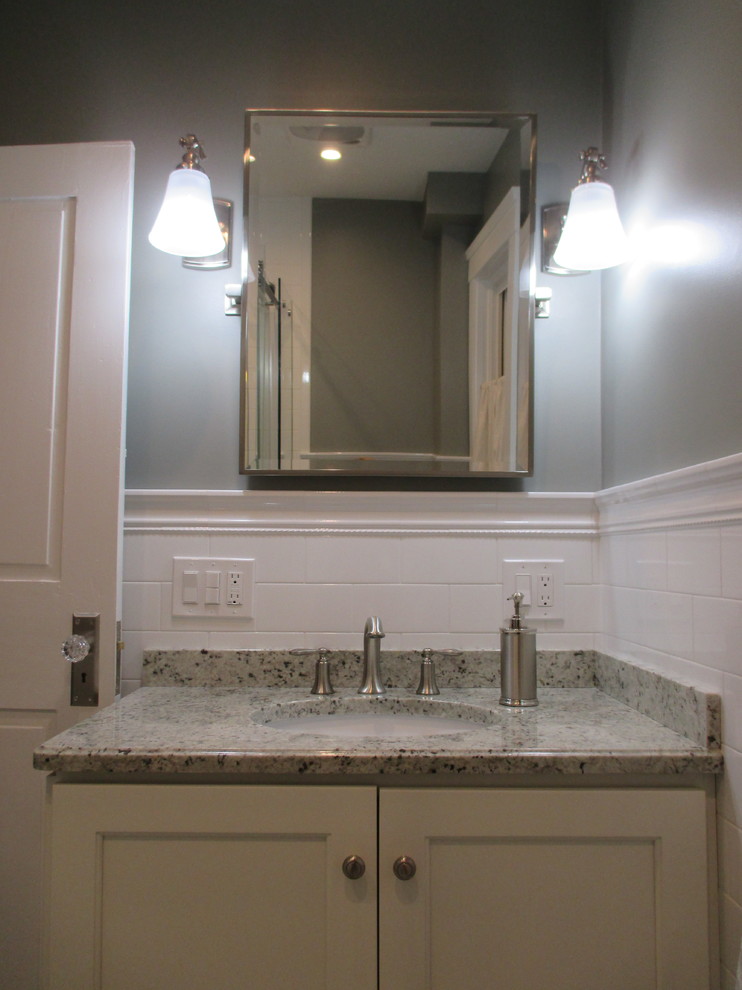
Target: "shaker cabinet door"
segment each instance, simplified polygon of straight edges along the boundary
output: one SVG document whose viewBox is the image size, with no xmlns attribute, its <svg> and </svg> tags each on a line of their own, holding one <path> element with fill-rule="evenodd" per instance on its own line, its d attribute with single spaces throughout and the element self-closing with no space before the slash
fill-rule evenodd
<svg viewBox="0 0 742 990">
<path fill-rule="evenodd" d="M 706 798 L 701 790 L 508 789 L 387 789 L 380 792 L 380 986 L 385 990 L 532 990 L 540 986 L 552 990 L 697 990 L 709 987 Z M 416 868 L 411 879 L 398 879 L 393 866 L 401 855 L 413 860 Z"/>
<path fill-rule="evenodd" d="M 283 987 L 310 990 L 376 990 L 376 789 L 363 787 L 77 784 L 53 786 L 49 973 L 51 990 L 162 990 L 167 987 L 182 990 L 276 990 Z M 343 864 L 348 855 L 362 858 L 367 869 L 354 880 L 344 875 Z"/>
</svg>

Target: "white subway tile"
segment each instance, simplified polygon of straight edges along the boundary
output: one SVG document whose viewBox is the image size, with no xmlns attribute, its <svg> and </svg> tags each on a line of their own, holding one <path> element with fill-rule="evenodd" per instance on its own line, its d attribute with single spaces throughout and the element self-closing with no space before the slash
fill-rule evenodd
<svg viewBox="0 0 742 990">
<path fill-rule="evenodd" d="M 604 628 L 608 634 L 635 644 L 689 659 L 693 657 L 693 645 L 692 600 L 690 596 L 638 589 L 615 589 L 611 601 L 604 601 Z"/>
<path fill-rule="evenodd" d="M 595 636 L 591 633 L 562 632 L 544 627 L 537 630 L 537 650 L 587 650 L 595 648 Z"/>
<path fill-rule="evenodd" d="M 606 536 L 601 539 L 602 560 L 601 565 L 601 578 L 604 583 L 620 587 L 659 590 L 664 590 L 667 584 L 666 541 L 664 533 L 631 533 Z"/>
<path fill-rule="evenodd" d="M 601 540 L 593 537 L 590 541 L 591 557 L 591 566 L 592 580 L 598 583 L 602 583 L 601 570 Z"/>
<path fill-rule="evenodd" d="M 564 609 L 563 632 L 581 632 L 592 633 L 599 632 L 601 627 L 601 615 L 602 607 L 600 597 L 600 588 L 596 585 L 565 584 L 563 591 L 564 597 Z M 544 624 L 548 631 L 551 622 Z"/>
<path fill-rule="evenodd" d="M 136 631 L 160 629 L 161 601 L 161 583 L 124 582 L 122 588 L 122 621 L 124 629 Z"/>
<path fill-rule="evenodd" d="M 503 622 L 502 585 L 470 585 L 451 585 L 450 590 L 450 628 L 452 632 L 473 633 L 489 633 L 496 636 Z"/>
<path fill-rule="evenodd" d="M 728 598 L 742 599 L 742 526 L 722 527 L 721 535 L 722 595 Z"/>
<path fill-rule="evenodd" d="M 626 556 L 626 580 L 628 586 L 643 589 L 661 591 L 667 587 L 666 537 L 664 533 L 634 533 L 627 537 L 625 550 Z"/>
<path fill-rule="evenodd" d="M 619 534 L 610 534 L 599 538 L 599 575 L 601 583 L 607 586 L 625 587 L 626 583 L 625 550 L 625 541 L 623 536 Z"/>
<path fill-rule="evenodd" d="M 162 583 L 161 589 L 160 628 L 164 631 L 213 631 L 246 632 L 255 629 L 255 616 L 230 616 L 216 617 L 207 615 L 187 616 L 175 616 L 171 613 L 173 608 L 172 597 L 172 583 Z"/>
<path fill-rule="evenodd" d="M 174 556 L 207 556 L 209 552 L 209 537 L 205 535 L 175 534 L 125 534 L 123 542 L 123 570 L 124 580 L 152 582 L 172 580 L 173 560 Z"/>
<path fill-rule="evenodd" d="M 642 594 L 634 589 L 622 587 L 615 587 L 604 594 L 602 605 L 602 615 L 604 632 L 609 635 L 638 645 L 641 641 L 641 618 Z"/>
<path fill-rule="evenodd" d="M 309 536 L 306 541 L 307 557 L 307 581 L 326 584 L 339 583 L 374 584 L 386 583 L 397 584 L 400 579 L 400 538 L 391 536 Z"/>
<path fill-rule="evenodd" d="M 722 673 L 689 660 L 604 634 L 598 634 L 596 638 L 596 649 L 611 656 L 637 663 L 640 666 L 655 670 L 672 678 L 678 678 L 705 691 L 722 694 Z"/>
<path fill-rule="evenodd" d="M 704 529 L 670 531 L 667 535 L 667 572 L 668 590 L 711 596 L 721 595 L 721 542 L 719 530 L 715 528 L 702 528 Z"/>
<path fill-rule="evenodd" d="M 497 580 L 499 560 L 498 540 L 493 536 L 457 536 L 441 537 L 404 537 L 401 544 L 401 582 L 407 583 L 476 584 L 494 584 Z"/>
<path fill-rule="evenodd" d="M 458 649 L 463 651 L 476 650 L 492 650 L 499 649 L 499 632 L 496 630 L 477 633 L 449 632 L 425 632 L 403 633 L 400 637 L 400 649 L 418 651 L 426 647 L 436 649 L 447 648 Z"/>
<path fill-rule="evenodd" d="M 329 631 L 322 631 L 315 633 L 308 633 L 304 637 L 306 647 L 313 647 L 324 646 L 332 650 L 348 650 L 355 651 L 361 654 L 363 650 L 363 627 L 359 629 L 340 633 Z M 382 648 L 386 650 L 397 649 L 395 637 L 389 633 L 382 642 Z"/>
<path fill-rule="evenodd" d="M 437 585 L 369 585 L 353 587 L 353 601 L 352 614 L 354 627 L 362 630 L 365 618 L 371 615 L 379 615 L 386 633 L 429 632 L 450 632 L 450 617 L 449 590 L 447 586 Z"/>
<path fill-rule="evenodd" d="M 230 535 L 222 534 L 211 536 L 209 554 L 218 557 L 251 558 L 255 560 L 255 582 L 283 583 L 292 582 L 302 582 L 306 580 L 306 538 L 300 535 L 263 533 Z"/>
<path fill-rule="evenodd" d="M 722 678 L 722 729 L 724 741 L 737 750 L 742 752 L 742 676 L 728 673 L 723 673 Z"/>
<path fill-rule="evenodd" d="M 503 537 L 498 540 L 498 560 L 563 560 L 565 564 L 565 581 L 572 583 L 590 583 L 596 578 L 593 569 L 593 544 L 596 538 L 583 536 L 567 537 L 527 536 Z M 501 570 L 496 577 L 501 583 L 502 577 Z"/>
<path fill-rule="evenodd" d="M 265 632 L 312 632 L 321 631 L 350 632 L 353 627 L 351 621 L 352 585 L 258 584 L 255 590 L 255 630 Z"/>
<path fill-rule="evenodd" d="M 700 597 L 693 597 L 694 657 L 698 662 L 732 674 L 742 675 L 742 601 Z"/>
<path fill-rule="evenodd" d="M 643 643 L 650 648 L 668 653 L 686 659 L 693 659 L 693 638 L 692 599 L 685 595 L 660 592 L 640 593 L 640 607 L 643 617 L 644 638 Z"/>
</svg>

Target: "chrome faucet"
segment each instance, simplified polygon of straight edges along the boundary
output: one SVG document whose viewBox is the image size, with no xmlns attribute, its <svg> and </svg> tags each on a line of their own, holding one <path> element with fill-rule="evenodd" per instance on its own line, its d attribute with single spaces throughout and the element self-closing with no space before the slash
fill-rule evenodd
<svg viewBox="0 0 742 990">
<path fill-rule="evenodd" d="M 387 692 L 383 684 L 380 667 L 380 641 L 385 636 L 380 618 L 373 616 L 366 619 L 364 631 L 364 663 L 361 687 L 357 690 L 359 694 L 376 695 L 382 695 Z"/>
</svg>

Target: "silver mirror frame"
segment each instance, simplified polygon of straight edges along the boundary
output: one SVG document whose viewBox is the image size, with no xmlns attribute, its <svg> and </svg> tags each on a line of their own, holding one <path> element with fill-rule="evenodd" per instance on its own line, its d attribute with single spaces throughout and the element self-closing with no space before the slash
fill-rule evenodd
<svg viewBox="0 0 742 990">
<path fill-rule="evenodd" d="M 258 108 L 246 110 L 245 125 L 242 274 L 242 317 L 240 415 L 240 472 L 247 475 L 268 478 L 375 478 L 396 477 L 424 481 L 442 479 L 458 479 L 462 481 L 475 481 L 488 478 L 521 478 L 533 474 L 533 391 L 534 369 L 533 340 L 535 312 L 536 203 L 536 168 L 537 122 L 536 115 L 503 112 L 318 110 Z M 527 199 L 529 249 L 527 263 L 521 265 L 521 293 L 523 297 L 518 308 L 527 323 L 527 340 L 519 344 L 519 361 L 527 361 L 527 406 L 526 451 L 518 450 L 518 469 L 505 471 L 438 470 L 427 473 L 411 471 L 404 463 L 398 469 L 394 466 L 379 470 L 364 468 L 314 468 L 250 467 L 248 407 L 248 336 L 253 329 L 248 322 L 248 292 L 255 292 L 259 280 L 248 264 L 248 237 L 249 229 L 251 125 L 253 118 L 266 117 L 308 117 L 320 123 L 341 118 L 397 119 L 447 119 L 474 123 L 485 120 L 493 127 L 529 127 L 525 157 L 530 178 Z M 527 279 L 527 301 L 522 290 Z"/>
</svg>

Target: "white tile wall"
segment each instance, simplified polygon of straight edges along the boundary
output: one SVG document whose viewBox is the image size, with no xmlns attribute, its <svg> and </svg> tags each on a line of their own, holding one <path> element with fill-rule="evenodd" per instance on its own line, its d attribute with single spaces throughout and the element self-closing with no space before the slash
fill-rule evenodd
<svg viewBox="0 0 742 990">
<path fill-rule="evenodd" d="M 563 559 L 565 563 L 565 620 L 537 623 L 541 649 L 595 648 L 677 676 L 722 694 L 726 771 L 719 788 L 718 817 L 723 988 L 733 987 L 742 934 L 742 522 L 742 510 L 730 515 L 728 489 L 721 494 L 715 519 L 713 484 L 705 492 L 703 465 L 689 478 L 688 518 L 677 512 L 683 486 L 675 480 L 664 496 L 661 482 L 648 504 L 640 482 L 632 509 L 633 486 L 625 486 L 616 515 L 601 510 L 602 535 L 590 535 L 589 527 L 575 528 L 574 534 L 553 531 L 563 524 L 566 498 L 560 502 L 558 522 L 523 513 L 519 500 L 508 495 L 507 518 L 496 532 L 448 532 L 433 519 L 426 532 L 374 532 L 372 527 L 350 534 L 323 521 L 323 533 L 293 523 L 283 532 L 210 532 L 208 524 L 195 531 L 126 531 L 124 545 L 125 689 L 138 686 L 144 648 L 264 649 L 324 645 L 333 648 L 360 648 L 364 617 L 375 612 L 383 618 L 388 649 L 452 646 L 468 649 L 496 649 L 502 617 L 502 560 L 507 559 Z M 255 618 L 237 627 L 225 619 L 204 631 L 169 615 L 173 556 L 249 556 L 256 560 Z M 575 497 L 576 512 L 585 513 L 585 495 Z M 516 534 L 507 531 L 513 524 L 528 531 Z"/>
<path fill-rule="evenodd" d="M 157 648 L 249 649 L 323 645 L 333 648 L 360 648 L 365 617 L 380 614 L 386 633 L 385 648 L 394 649 L 451 646 L 469 649 L 496 649 L 503 618 L 502 559 L 565 559 L 565 620 L 539 623 L 541 648 L 592 648 L 599 623 L 600 598 L 593 567 L 593 537 L 582 535 L 554 538 L 537 534 L 514 538 L 484 533 L 463 535 L 440 532 L 418 534 L 272 533 L 196 535 L 187 533 L 127 532 L 124 543 L 124 674 L 127 691 L 139 685 L 142 650 Z M 247 621 L 215 620 L 207 631 L 199 628 L 200 621 L 171 616 L 172 557 L 189 555 L 254 557 L 255 561 L 255 618 Z"/>
<path fill-rule="evenodd" d="M 677 487 L 669 486 L 664 501 L 661 492 L 653 499 L 654 526 L 632 533 L 630 520 L 624 514 L 625 532 L 607 533 L 600 538 L 600 568 L 603 608 L 603 631 L 595 638 L 599 649 L 687 679 L 704 688 L 718 691 L 722 697 L 725 772 L 718 788 L 718 833 L 722 972 L 722 988 L 737 988 L 736 975 L 742 940 L 742 525 L 728 521 L 728 493 L 718 492 L 718 519 L 714 521 L 715 487 L 712 476 L 706 493 L 697 476 L 692 482 L 688 516 L 672 518 L 679 495 Z M 637 525 L 647 525 L 641 500 L 643 492 L 637 491 Z M 625 495 L 631 503 L 631 486 L 626 486 Z M 699 517 L 699 525 L 687 525 Z M 665 509 L 669 518 L 661 521 Z"/>
</svg>

